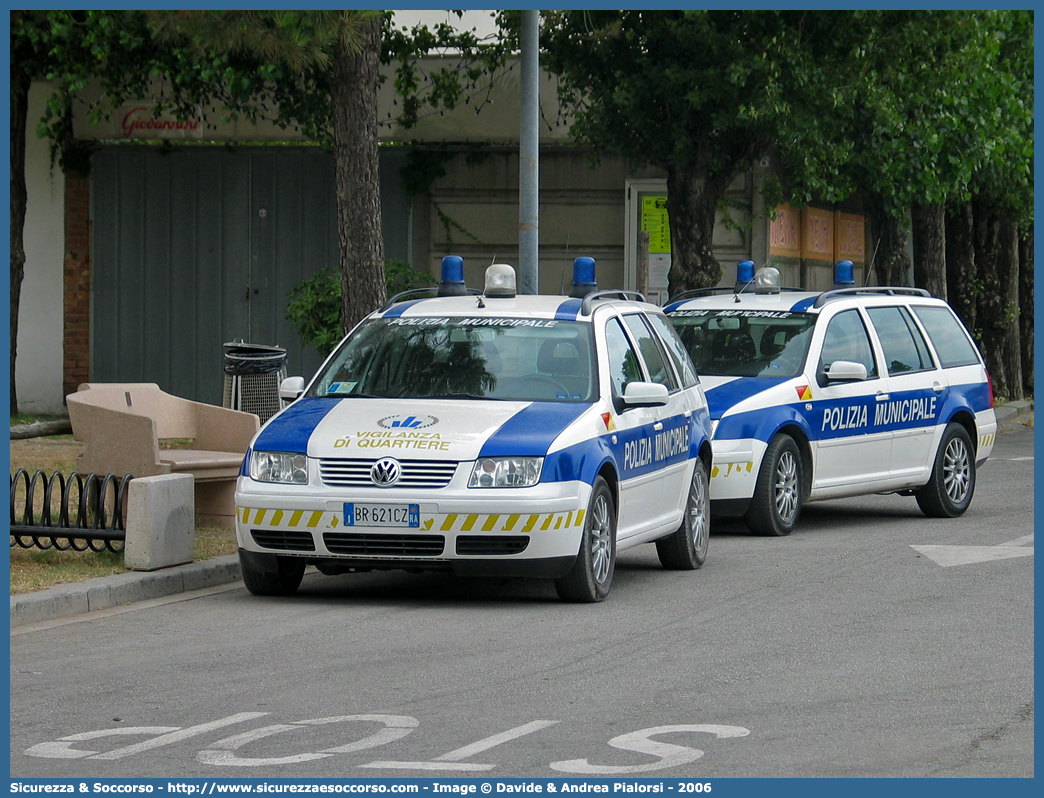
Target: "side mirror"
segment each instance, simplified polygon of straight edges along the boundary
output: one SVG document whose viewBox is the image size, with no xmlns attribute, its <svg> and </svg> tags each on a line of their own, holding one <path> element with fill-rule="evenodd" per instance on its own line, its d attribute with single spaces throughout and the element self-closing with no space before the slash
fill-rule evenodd
<svg viewBox="0 0 1044 798">
<path fill-rule="evenodd" d="M 662 406 L 667 404 L 669 400 L 669 394 L 666 386 L 658 383 L 640 382 L 631 382 L 625 388 L 622 400 L 627 407 Z"/>
<path fill-rule="evenodd" d="M 868 375 L 864 364 L 844 360 L 833 362 L 825 375 L 830 382 L 861 381 L 866 380 Z"/>
<path fill-rule="evenodd" d="M 299 398 L 304 391 L 305 387 L 305 379 L 300 376 L 286 377 L 280 384 L 278 393 L 280 399 L 290 402 L 294 401 Z"/>
</svg>

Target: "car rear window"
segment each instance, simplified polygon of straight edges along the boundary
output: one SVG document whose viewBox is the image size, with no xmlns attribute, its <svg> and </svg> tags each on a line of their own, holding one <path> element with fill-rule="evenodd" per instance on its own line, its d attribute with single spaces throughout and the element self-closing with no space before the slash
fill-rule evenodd
<svg viewBox="0 0 1044 798">
<path fill-rule="evenodd" d="M 979 364 L 980 360 L 976 349 L 963 326 L 952 311 L 946 307 L 915 306 L 911 308 L 926 330 L 943 367 L 948 368 Z"/>
<path fill-rule="evenodd" d="M 787 379 L 800 373 L 804 365 L 815 315 L 797 312 L 775 311 L 707 309 L 670 311 L 666 315 L 677 331 L 699 374 L 717 376 L 754 376 Z"/>
</svg>

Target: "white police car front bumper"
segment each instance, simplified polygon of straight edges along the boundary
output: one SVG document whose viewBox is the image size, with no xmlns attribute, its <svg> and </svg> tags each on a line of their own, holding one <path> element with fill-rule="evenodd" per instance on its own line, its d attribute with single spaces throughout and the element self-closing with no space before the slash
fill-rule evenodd
<svg viewBox="0 0 1044 798">
<path fill-rule="evenodd" d="M 236 493 L 236 531 L 240 552 L 303 558 L 326 571 L 374 569 L 447 570 L 472 575 L 560 577 L 569 570 L 579 550 L 591 486 L 579 481 L 539 483 L 529 488 L 465 488 L 472 463 L 460 463 L 450 486 L 439 490 L 360 488 L 347 491 L 314 484 L 298 485 L 263 483 L 240 476 Z M 362 513 L 351 513 L 360 507 L 400 509 L 393 526 L 359 523 Z"/>
</svg>

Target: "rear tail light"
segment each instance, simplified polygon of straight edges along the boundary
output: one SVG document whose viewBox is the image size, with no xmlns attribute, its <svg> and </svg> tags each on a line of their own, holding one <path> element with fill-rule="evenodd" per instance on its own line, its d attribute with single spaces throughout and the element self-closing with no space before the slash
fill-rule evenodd
<svg viewBox="0 0 1044 798">
<path fill-rule="evenodd" d="M 986 373 L 986 378 L 987 384 L 989 388 L 990 408 L 994 408 L 994 393 L 993 388 L 992 381 L 987 368 Z"/>
</svg>

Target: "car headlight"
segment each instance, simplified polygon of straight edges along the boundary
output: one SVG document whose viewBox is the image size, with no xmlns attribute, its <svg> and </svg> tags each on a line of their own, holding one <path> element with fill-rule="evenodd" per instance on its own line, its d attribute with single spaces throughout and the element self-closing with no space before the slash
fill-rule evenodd
<svg viewBox="0 0 1044 798">
<path fill-rule="evenodd" d="M 251 458 L 250 471 L 251 477 L 255 480 L 263 482 L 307 484 L 308 478 L 307 455 L 297 453 L 259 452 L 254 450 Z"/>
<path fill-rule="evenodd" d="M 514 487 L 529 487 L 539 483 L 543 462 L 543 457 L 498 457 L 494 458 L 481 458 L 476 462 L 467 487 L 487 487 L 491 488 Z"/>
</svg>

